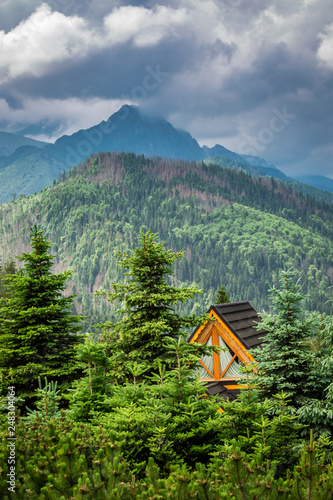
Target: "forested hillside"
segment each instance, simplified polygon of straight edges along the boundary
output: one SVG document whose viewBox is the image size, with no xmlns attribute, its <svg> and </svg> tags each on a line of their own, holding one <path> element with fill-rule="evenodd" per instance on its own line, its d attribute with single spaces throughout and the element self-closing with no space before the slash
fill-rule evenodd
<svg viewBox="0 0 333 500">
<path fill-rule="evenodd" d="M 319 175 L 313 177 L 314 181 L 310 183 L 306 181 L 304 176 L 304 181 L 300 178 L 296 180 L 286 176 L 279 170 L 272 166 L 265 167 L 261 167 L 249 164 L 224 157 L 210 157 L 202 161 L 208 165 L 218 165 L 222 168 L 234 169 L 239 171 L 243 171 L 248 173 L 255 177 L 262 176 L 267 177 L 272 177 L 275 179 L 281 179 L 288 186 L 304 195 L 308 195 L 318 200 L 322 200 L 331 203 L 333 202 L 333 194 L 330 179 L 325 177 L 321 177 L 321 184 L 316 184 L 315 179 L 318 180 Z"/>
<path fill-rule="evenodd" d="M 333 205 L 299 193 L 291 187 L 274 179 L 261 177 L 255 178 L 244 172 L 200 163 L 148 158 L 128 153 L 100 153 L 79 166 L 69 170 L 68 178 L 64 173 L 61 181 L 33 196 L 21 198 L 1 206 L 1 252 L 3 261 L 11 255 L 18 255 L 28 248 L 29 226 L 36 223 L 51 241 L 52 251 L 56 256 L 56 270 L 73 269 L 74 274 L 67 293 L 78 293 L 75 305 L 77 312 L 86 315 L 86 328 L 113 315 L 114 309 L 107 305 L 104 299 L 92 296 L 92 292 L 102 288 L 109 289 L 111 281 L 117 281 L 122 277 L 116 263 L 115 252 L 133 248 L 137 245 L 140 228 L 157 232 L 170 248 L 176 251 L 184 249 L 186 255 L 176 263 L 174 279 L 178 284 L 196 283 L 203 290 L 203 294 L 184 307 L 183 313 L 202 312 L 212 303 L 217 289 L 223 284 L 228 292 L 230 300 L 249 300 L 258 311 L 268 307 L 268 284 L 276 284 L 279 269 L 294 267 L 301 280 L 303 293 L 309 293 L 306 303 L 307 309 L 333 313 L 333 306 L 329 300 L 333 278 Z"/>
</svg>

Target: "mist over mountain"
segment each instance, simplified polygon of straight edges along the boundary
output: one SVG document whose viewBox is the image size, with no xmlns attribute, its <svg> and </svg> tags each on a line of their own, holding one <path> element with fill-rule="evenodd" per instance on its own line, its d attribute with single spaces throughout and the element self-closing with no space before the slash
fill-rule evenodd
<svg viewBox="0 0 333 500">
<path fill-rule="evenodd" d="M 59 120 L 55 121 L 51 121 L 44 119 L 37 123 L 31 124 L 20 129 L 15 132 L 18 135 L 29 137 L 36 139 L 43 138 L 43 141 L 50 143 L 53 137 L 57 137 L 64 132 L 64 124 Z"/>
</svg>

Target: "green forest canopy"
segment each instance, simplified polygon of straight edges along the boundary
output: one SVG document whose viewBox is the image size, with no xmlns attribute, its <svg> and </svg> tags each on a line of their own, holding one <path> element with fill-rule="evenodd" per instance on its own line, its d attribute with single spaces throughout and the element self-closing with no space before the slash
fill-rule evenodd
<svg viewBox="0 0 333 500">
<path fill-rule="evenodd" d="M 213 302 L 217 289 L 223 284 L 231 301 L 249 300 L 257 310 L 269 309 L 267 281 L 272 285 L 277 283 L 279 269 L 294 267 L 301 281 L 303 294 L 310 293 L 305 303 L 306 309 L 332 313 L 332 302 L 327 302 L 333 279 L 333 205 L 300 193 L 283 183 L 270 178 L 253 178 L 246 173 L 213 165 L 181 161 L 169 161 L 159 158 L 149 159 L 129 153 L 100 153 L 62 176 L 59 182 L 37 194 L 2 205 L 0 225 L 1 245 L 0 249 L 3 259 L 26 250 L 29 236 L 29 227 L 36 222 L 53 244 L 52 251 L 57 254 L 56 270 L 74 269 L 68 293 L 77 293 L 75 312 L 87 315 L 86 328 L 113 316 L 115 310 L 103 300 L 92 296 L 92 292 L 102 288 L 108 290 L 110 282 L 119 280 L 123 273 L 117 268 L 115 253 L 136 246 L 139 229 L 159 233 L 161 240 L 175 251 L 185 250 L 185 255 L 175 266 L 174 283 L 186 285 L 194 282 L 204 293 L 184 306 L 184 314 L 203 312 Z"/>
</svg>

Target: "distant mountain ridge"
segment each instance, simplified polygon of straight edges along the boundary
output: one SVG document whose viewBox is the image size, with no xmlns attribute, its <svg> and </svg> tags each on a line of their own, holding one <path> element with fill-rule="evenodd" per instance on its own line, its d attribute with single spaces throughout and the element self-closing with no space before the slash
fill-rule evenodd
<svg viewBox="0 0 333 500">
<path fill-rule="evenodd" d="M 176 130 L 165 118 L 145 114 L 134 106 L 124 105 L 120 110 L 112 115 L 107 121 L 86 130 L 81 130 L 70 136 L 64 136 L 58 139 L 55 144 L 59 154 L 65 154 L 64 159 L 68 167 L 83 161 L 92 154 L 102 151 L 114 151 L 131 152 L 148 156 L 157 156 L 176 159 L 193 160 L 202 160 L 205 156 L 197 141 L 187 132 Z"/>
<path fill-rule="evenodd" d="M 19 135 L 6 132 L 0 131 L 0 156 L 8 156 L 12 154 L 19 148 L 25 146 L 33 146 L 40 149 L 44 147 L 46 143 L 29 138 Z"/>
<path fill-rule="evenodd" d="M 313 186 L 319 189 L 325 190 L 333 193 L 333 179 L 329 178 L 325 176 L 317 175 L 309 175 L 305 176 L 299 176 L 294 178 L 299 182 Z"/>
<path fill-rule="evenodd" d="M 81 130 L 69 136 L 65 135 L 61 137 L 53 144 L 40 142 L 15 134 L 7 134 L 0 131 L 0 203 L 8 201 L 12 198 L 12 193 L 29 195 L 49 185 L 64 171 L 83 162 L 93 154 L 101 152 L 130 152 L 151 157 L 155 156 L 163 158 L 202 161 L 207 159 L 224 158 L 237 163 L 237 169 L 242 169 L 253 175 L 266 175 L 281 179 L 288 180 L 287 176 L 273 165 L 269 165 L 262 159 L 254 156 L 244 155 L 239 155 L 218 144 L 211 148 L 205 146 L 201 147 L 189 132 L 177 129 L 169 122 L 165 118 L 146 113 L 136 106 L 124 105 L 106 121 L 85 130 Z M 27 127 L 25 131 L 34 130 Z M 229 168 L 235 168 L 232 163 Z"/>
</svg>

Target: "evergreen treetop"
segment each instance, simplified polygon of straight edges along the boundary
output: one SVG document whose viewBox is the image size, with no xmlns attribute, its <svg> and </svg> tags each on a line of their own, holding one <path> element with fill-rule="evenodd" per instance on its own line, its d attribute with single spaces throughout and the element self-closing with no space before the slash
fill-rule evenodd
<svg viewBox="0 0 333 500">
<path fill-rule="evenodd" d="M 228 294 L 223 285 L 216 291 L 215 302 L 217 304 L 222 304 L 230 302 L 228 296 Z"/>
<path fill-rule="evenodd" d="M 314 391 L 314 386 L 312 378 L 312 368 L 314 360 L 314 353 L 309 348 L 309 338 L 316 332 L 317 324 L 315 316 L 311 315 L 304 319 L 301 318 L 301 312 L 300 303 L 304 298 L 300 291 L 299 283 L 293 283 L 294 271 L 280 271 L 280 280 L 281 288 L 272 287 L 270 291 L 272 303 L 276 312 L 272 315 L 260 314 L 262 321 L 258 326 L 258 330 L 267 332 L 264 342 L 260 348 L 254 351 L 254 356 L 257 361 L 260 391 L 262 396 L 269 397 L 284 391 L 291 400 L 291 404 L 298 407 L 304 397 L 311 395 Z"/>
<path fill-rule="evenodd" d="M 65 283 L 72 273 L 68 271 L 58 274 L 51 274 L 53 256 L 48 253 L 50 245 L 42 231 L 38 231 L 36 225 L 30 230 L 32 252 L 23 254 L 18 259 L 24 263 L 21 273 L 9 275 L 4 279 L 6 287 L 9 291 L 9 295 L 1 299 L 0 364 L 1 381 L 0 386 L 2 395 L 6 394 L 8 385 L 15 385 L 17 394 L 26 399 L 26 403 L 30 406 L 34 399 L 34 393 L 38 386 L 38 377 L 45 377 L 56 380 L 61 385 L 72 380 L 77 376 L 79 371 L 75 358 L 74 347 L 81 339 L 75 335 L 80 329 L 80 317 L 71 315 L 70 307 L 73 301 L 73 295 L 65 297 L 62 293 L 65 289 Z"/>
<path fill-rule="evenodd" d="M 184 252 L 173 252 L 164 248 L 164 244 L 157 241 L 159 235 L 141 230 L 140 241 L 140 246 L 131 252 L 118 254 L 120 269 L 126 269 L 124 283 L 112 283 L 113 291 L 107 294 L 109 301 L 121 300 L 121 307 L 117 312 L 122 315 L 121 321 L 104 325 L 113 330 L 108 336 L 109 345 L 113 345 L 119 359 L 119 368 L 121 372 L 127 364 L 131 365 L 134 361 L 145 364 L 150 368 L 157 365 L 157 358 L 167 363 L 168 355 L 164 340 L 166 336 L 176 339 L 183 333 L 184 329 L 196 326 L 204 318 L 193 315 L 181 316 L 175 312 L 174 308 L 177 303 L 186 301 L 202 291 L 193 285 L 181 288 L 171 286 L 167 281 L 167 277 L 173 273 L 172 267 L 175 260 L 181 258 Z"/>
</svg>

